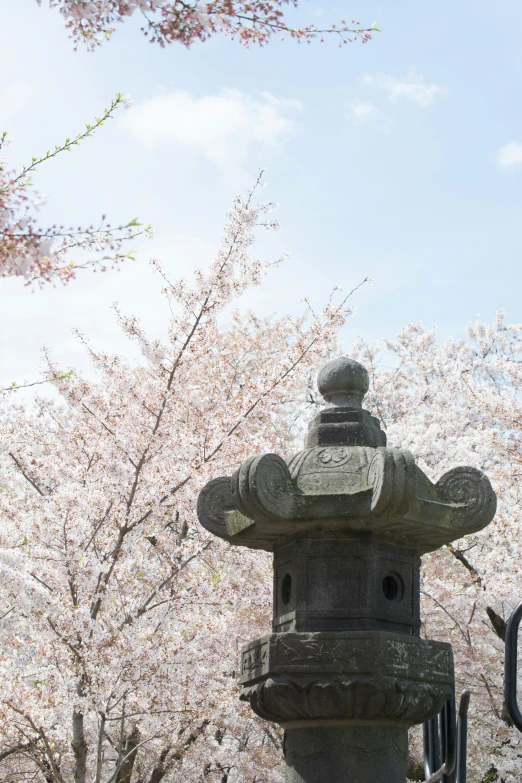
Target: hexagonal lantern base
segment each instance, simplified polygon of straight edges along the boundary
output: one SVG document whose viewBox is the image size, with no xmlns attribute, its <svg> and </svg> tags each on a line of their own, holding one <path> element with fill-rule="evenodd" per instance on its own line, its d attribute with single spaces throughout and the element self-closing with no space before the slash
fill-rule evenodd
<svg viewBox="0 0 522 783">
<path fill-rule="evenodd" d="M 262 718 L 278 723 L 287 729 L 305 727 L 310 724 L 345 723 L 351 721 L 390 722 L 407 727 L 434 717 L 452 695 L 454 679 L 452 649 L 448 644 L 380 631 L 350 631 L 346 632 L 274 633 L 251 642 L 242 649 L 241 668 L 241 699 L 249 702 L 253 710 Z"/>
<path fill-rule="evenodd" d="M 286 783 L 374 783 L 404 783 L 406 775 L 408 728 L 435 716 L 453 693 L 454 682 L 452 649 L 448 644 L 423 640 L 410 635 L 380 631 L 292 632 L 275 633 L 252 642 L 243 648 L 241 662 L 242 697 L 260 717 L 280 724 L 285 730 Z"/>
</svg>

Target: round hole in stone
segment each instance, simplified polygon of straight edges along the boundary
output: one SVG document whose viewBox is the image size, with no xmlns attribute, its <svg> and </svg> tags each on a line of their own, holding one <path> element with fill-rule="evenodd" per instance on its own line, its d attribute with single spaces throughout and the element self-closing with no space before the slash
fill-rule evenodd
<svg viewBox="0 0 522 783">
<path fill-rule="evenodd" d="M 391 572 L 385 576 L 382 583 L 382 587 L 385 598 L 390 601 L 399 602 L 403 596 L 403 583 L 400 575 L 394 572 Z"/>
<path fill-rule="evenodd" d="M 291 598 L 292 586 L 292 582 L 291 575 L 287 573 L 284 577 L 282 581 L 281 588 L 281 599 L 283 604 L 285 605 L 289 604 Z"/>
</svg>

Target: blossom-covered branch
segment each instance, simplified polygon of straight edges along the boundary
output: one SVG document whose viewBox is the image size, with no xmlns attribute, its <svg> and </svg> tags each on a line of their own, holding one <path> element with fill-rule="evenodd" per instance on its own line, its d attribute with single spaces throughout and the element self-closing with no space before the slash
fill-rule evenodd
<svg viewBox="0 0 522 783">
<path fill-rule="evenodd" d="M 252 253 L 256 232 L 278 229 L 270 204 L 257 204 L 259 178 L 251 193 L 234 201 L 214 260 L 189 281 L 172 282 L 156 261 L 171 314 L 164 340 L 149 338 L 138 319 L 115 310 L 124 334 L 138 344 L 142 357 L 137 365 L 93 347 L 84 335 L 77 334 L 97 371 L 98 381 L 59 371 L 49 356 L 46 374 L 61 395 L 60 404 L 37 398 L 29 411 L 11 394 L 0 410 L 0 692 L 0 779 L 26 771 L 39 783 L 105 783 L 138 780 L 148 783 L 203 779 L 209 783 L 250 781 L 263 769 L 263 783 L 280 781 L 279 758 L 262 725 L 237 704 L 233 673 L 237 666 L 237 644 L 247 633 L 268 624 L 269 558 L 263 553 L 241 553 L 209 536 L 195 521 L 195 500 L 202 485 L 217 472 L 225 474 L 240 457 L 262 450 L 291 451 L 295 443 L 295 407 L 306 407 L 311 375 L 336 344 L 338 331 L 352 310 L 345 297 L 335 297 L 318 313 L 265 319 L 229 310 L 247 288 L 259 285 L 272 265 Z"/>
<path fill-rule="evenodd" d="M 39 226 L 34 213 L 40 208 L 44 201 L 33 188 L 31 175 L 38 166 L 63 152 L 69 151 L 89 137 L 111 117 L 119 106 L 128 104 L 124 94 L 118 94 L 101 116 L 96 118 L 83 132 L 48 151 L 40 157 L 33 157 L 30 163 L 18 173 L 8 170 L 6 159 L 0 159 L 0 276 L 23 276 L 28 283 L 36 281 L 40 284 L 57 280 L 66 282 L 75 276 L 77 269 L 92 267 L 103 270 L 124 260 L 133 258 L 132 252 L 124 252 L 124 243 L 142 234 L 150 234 L 151 226 L 143 227 L 135 218 L 122 225 L 112 226 L 103 215 L 98 225 L 93 225 L 83 228 L 56 224 L 46 227 Z M 5 131 L 0 138 L 0 147 L 6 147 L 7 137 Z"/>
<path fill-rule="evenodd" d="M 466 337 L 438 342 L 436 332 L 417 324 L 408 324 L 393 341 L 371 345 L 360 342 L 352 346 L 351 355 L 369 367 L 372 384 L 367 402 L 373 411 L 385 424 L 389 443 L 412 451 L 420 467 L 435 478 L 456 465 L 466 464 L 484 470 L 491 479 L 499 501 L 495 520 L 482 532 L 471 535 L 449 547 L 423 556 L 422 611 L 425 636 L 451 642 L 455 655 L 457 690 L 468 688 L 472 691 L 469 744 L 469 780 L 481 783 L 500 781 L 515 783 L 520 773 L 520 741 L 507 716 L 503 705 L 503 638 L 506 622 L 514 606 L 522 599 L 522 496 L 521 487 L 522 465 L 522 324 L 506 324 L 502 310 L 491 323 L 468 324 Z M 413 742 L 413 748 L 422 759 L 422 750 Z"/>
<path fill-rule="evenodd" d="M 358 40 L 365 43 L 371 39 L 373 32 L 378 31 L 376 24 L 366 27 L 353 18 L 349 21 L 342 19 L 337 23 L 322 28 L 312 24 L 302 27 L 294 27 L 287 20 L 285 10 L 289 7 L 297 8 L 302 4 L 299 0 L 191 0 L 54 0 L 49 0 L 51 7 L 58 7 L 66 20 L 66 24 L 76 42 L 84 41 L 92 49 L 113 35 L 116 25 L 137 12 L 141 12 L 144 22 L 143 30 L 151 42 L 155 42 L 162 46 L 177 41 L 188 47 L 196 41 L 205 41 L 215 34 L 222 34 L 247 47 L 253 44 L 264 45 L 275 36 L 288 36 L 298 41 L 310 42 L 315 39 L 323 40 L 326 35 L 334 36 L 341 45 Z"/>
</svg>

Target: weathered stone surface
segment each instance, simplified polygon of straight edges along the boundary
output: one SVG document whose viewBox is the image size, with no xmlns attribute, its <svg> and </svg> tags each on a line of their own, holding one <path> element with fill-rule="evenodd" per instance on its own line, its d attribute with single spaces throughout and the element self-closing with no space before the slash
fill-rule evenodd
<svg viewBox="0 0 522 783">
<path fill-rule="evenodd" d="M 211 480 L 204 488 L 199 495 L 197 505 L 197 512 L 200 519 L 204 516 L 206 529 L 218 536 L 227 538 L 228 532 L 225 515 L 229 511 L 235 511 L 234 500 L 231 489 L 230 477 L 219 477 Z M 254 525 L 254 520 L 250 520 L 250 525 Z"/>
<path fill-rule="evenodd" d="M 329 362 L 319 371 L 317 379 L 318 390 L 327 402 L 338 407 L 351 407 L 360 408 L 363 398 L 369 389 L 369 376 L 367 370 L 358 362 L 347 357 L 340 357 Z"/>
<path fill-rule="evenodd" d="M 386 445 L 386 434 L 380 428 L 379 421 L 367 411 L 348 408 L 326 408 L 317 415 L 310 423 L 306 440 L 306 447 L 344 445 L 377 447 Z"/>
<path fill-rule="evenodd" d="M 404 635 L 375 631 L 371 632 L 319 633 L 275 633 L 250 643 L 241 650 L 241 699 L 249 701 L 253 710 L 263 718 L 289 726 L 311 721 L 392 721 L 409 727 L 436 715 L 452 694 L 453 680 L 453 658 L 450 645 L 408 637 Z"/>
<path fill-rule="evenodd" d="M 496 512 L 496 498 L 488 478 L 480 471 L 471 467 L 458 467 L 444 474 L 435 485 L 416 465 L 410 452 L 394 449 L 346 445 L 309 448 L 294 456 L 288 464 L 275 453 L 248 459 L 232 477 L 215 479 L 202 491 L 198 504 L 198 516 L 202 525 L 215 534 L 238 545 L 273 550 L 281 539 L 291 534 L 305 534 L 310 530 L 370 531 L 380 536 L 390 536 L 413 547 L 422 554 L 483 528 L 490 522 Z"/>
<path fill-rule="evenodd" d="M 273 631 L 343 631 L 365 629 L 383 630 L 418 635 L 420 627 L 420 607 L 419 584 L 420 558 L 414 550 L 387 539 L 378 539 L 369 533 L 349 534 L 328 532 L 290 539 L 279 546 L 274 554 Z"/>
<path fill-rule="evenodd" d="M 407 729 L 390 726 L 354 725 L 343 727 L 312 727 L 288 730 L 285 734 L 286 783 L 404 783 L 406 779 L 406 772 L 408 749 Z"/>
<path fill-rule="evenodd" d="M 487 476 L 472 467 L 456 467 L 434 483 L 416 465 L 410 452 L 386 447 L 386 437 L 377 420 L 361 404 L 370 382 L 362 365 L 343 357 L 327 364 L 319 373 L 318 387 L 329 405 L 318 413 L 310 424 L 304 449 L 286 461 L 276 454 L 255 455 L 241 464 L 232 476 L 212 480 L 200 493 L 197 516 L 204 527 L 233 544 L 274 552 L 273 632 L 245 646 L 241 654 L 241 696 L 259 716 L 284 726 L 288 783 L 406 783 L 407 728 L 435 716 L 455 690 L 451 646 L 420 639 L 419 579 L 420 555 L 485 527 L 495 515 L 496 499 Z"/>
</svg>

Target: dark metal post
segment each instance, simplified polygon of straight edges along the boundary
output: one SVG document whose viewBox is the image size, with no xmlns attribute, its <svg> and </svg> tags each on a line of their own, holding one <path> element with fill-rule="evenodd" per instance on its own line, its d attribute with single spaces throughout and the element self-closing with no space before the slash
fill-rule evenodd
<svg viewBox="0 0 522 783">
<path fill-rule="evenodd" d="M 506 628 L 505 647 L 505 701 L 507 710 L 514 724 L 519 731 L 522 732 L 522 714 L 519 707 L 517 697 L 517 670 L 518 648 L 518 632 L 520 623 L 522 619 L 522 601 L 514 610 L 509 620 Z"/>
<path fill-rule="evenodd" d="M 459 707 L 457 728 L 458 744 L 458 749 L 456 773 L 451 783 L 466 783 L 467 775 L 466 769 L 467 765 L 467 717 L 470 699 L 470 691 L 466 690 L 462 693 Z"/>
<path fill-rule="evenodd" d="M 466 779 L 467 714 L 470 698 L 470 692 L 466 690 L 462 694 L 460 702 L 457 721 L 455 716 L 456 708 L 455 699 L 448 700 L 444 706 L 440 715 L 424 723 L 424 767 L 426 783 L 465 783 Z M 440 722 L 440 758 L 439 755 L 439 718 Z"/>
</svg>

